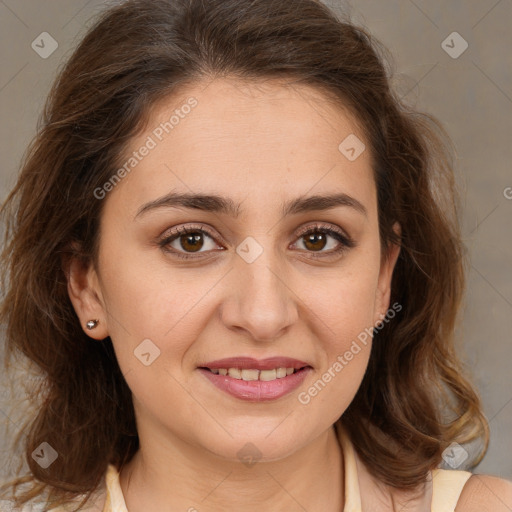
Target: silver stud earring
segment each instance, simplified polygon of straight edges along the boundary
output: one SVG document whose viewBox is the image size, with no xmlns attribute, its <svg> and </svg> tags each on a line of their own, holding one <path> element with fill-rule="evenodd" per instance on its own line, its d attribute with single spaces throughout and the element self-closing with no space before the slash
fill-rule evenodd
<svg viewBox="0 0 512 512">
<path fill-rule="evenodd" d="M 86 325 L 87 329 L 91 330 L 95 328 L 98 325 L 99 321 L 100 320 L 89 320 Z"/>
</svg>

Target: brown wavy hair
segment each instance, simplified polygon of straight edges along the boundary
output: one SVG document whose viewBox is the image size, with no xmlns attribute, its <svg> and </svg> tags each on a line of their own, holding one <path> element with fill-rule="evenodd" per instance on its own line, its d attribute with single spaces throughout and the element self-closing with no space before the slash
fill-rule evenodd
<svg viewBox="0 0 512 512">
<path fill-rule="evenodd" d="M 51 90 L 35 137 L 24 156 L 18 181 L 2 207 L 0 216 L 6 220 L 5 245 L 2 255 L 2 282 L 5 292 L 0 319 L 6 326 L 7 362 L 16 354 L 23 354 L 41 373 L 40 385 L 32 388 L 28 399 L 39 406 L 26 421 L 22 446 L 31 473 L 10 484 L 16 505 L 47 495 L 47 504 L 62 504 L 84 493 L 84 504 L 102 480 L 109 462 L 120 468 L 137 452 L 138 442 L 131 394 L 116 361 L 110 338 L 93 344 L 82 328 L 68 296 L 65 262 L 71 256 L 88 263 L 97 264 L 98 228 L 104 202 L 96 199 L 92 190 L 105 184 L 124 159 L 128 142 L 145 128 L 150 110 L 160 99 L 201 80 L 227 76 L 250 82 L 285 77 L 289 82 L 315 87 L 325 93 L 326 100 L 348 108 L 362 125 L 369 147 L 378 197 L 379 231 L 383 252 L 394 242 L 402 247 L 393 275 L 391 301 L 402 305 L 401 312 L 376 333 L 367 371 L 357 394 L 340 419 L 348 430 L 357 452 L 374 477 L 395 488 L 410 490 L 425 482 L 429 471 L 441 464 L 443 451 L 451 442 L 484 441 L 481 450 L 470 458 L 474 467 L 485 456 L 490 431 L 478 395 L 456 353 L 455 328 L 465 288 L 466 252 L 460 236 L 458 191 L 455 186 L 453 146 L 440 121 L 405 104 L 391 86 L 393 62 L 386 49 L 364 29 L 315 0 L 129 0 L 102 12 L 62 69 Z M 42 469 L 30 455 L 45 440 L 61 455 L 48 469 Z M 401 224 L 401 239 L 391 229 L 396 220 Z M 29 486 L 18 493 L 21 484 Z"/>
</svg>

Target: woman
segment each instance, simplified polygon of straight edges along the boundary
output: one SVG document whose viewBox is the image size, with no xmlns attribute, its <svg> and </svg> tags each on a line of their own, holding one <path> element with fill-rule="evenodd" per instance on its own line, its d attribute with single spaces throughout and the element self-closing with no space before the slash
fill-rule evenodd
<svg viewBox="0 0 512 512">
<path fill-rule="evenodd" d="M 508 510 L 512 503 L 512 483 L 463 470 L 479 463 L 488 444 L 488 426 L 478 397 L 454 351 L 453 330 L 464 287 L 464 254 L 459 232 L 450 154 L 442 127 L 426 115 L 407 110 L 391 92 L 378 44 L 362 30 L 338 19 L 323 5 L 314 1 L 276 2 L 269 0 L 132 0 L 106 11 L 74 52 L 51 92 L 42 127 L 26 159 L 18 183 L 2 209 L 9 226 L 3 260 L 10 277 L 2 312 L 10 354 L 22 352 L 41 369 L 44 379 L 32 399 L 40 408 L 29 420 L 24 448 L 31 475 L 18 481 L 29 486 L 16 494 L 15 508 L 41 502 L 46 510 L 144 511 L 148 510 L 437 511 Z M 468 453 L 462 444 L 476 440 L 484 443 L 479 453 Z M 444 460 L 453 470 L 438 468 Z"/>
</svg>

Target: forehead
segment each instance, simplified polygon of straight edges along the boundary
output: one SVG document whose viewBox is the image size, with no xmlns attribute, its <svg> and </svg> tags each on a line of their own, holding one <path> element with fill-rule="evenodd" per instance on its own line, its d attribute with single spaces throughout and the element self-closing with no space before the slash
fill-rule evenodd
<svg viewBox="0 0 512 512">
<path fill-rule="evenodd" d="M 181 149 L 193 151 L 196 143 L 204 144 L 203 149 L 217 149 L 217 153 L 233 154 L 238 150 L 246 156 L 256 153 L 261 158 L 266 157 L 252 141 L 265 142 L 265 149 L 273 151 L 273 156 L 299 152 L 312 154 L 325 151 L 326 147 L 337 149 L 340 135 L 356 134 L 360 139 L 364 139 L 364 135 L 356 118 L 346 106 L 339 102 L 335 105 L 332 96 L 326 96 L 324 92 L 311 86 L 290 83 L 283 80 L 273 80 L 249 82 L 225 78 L 196 84 L 180 94 L 166 97 L 152 107 L 148 130 L 166 123 L 174 113 L 186 108 L 186 102 L 192 98 L 198 103 L 188 114 L 180 116 L 170 134 Z M 307 146 L 301 146 L 300 142 L 308 142 Z M 194 132 L 194 136 L 190 138 L 190 132 Z"/>
<path fill-rule="evenodd" d="M 125 155 L 125 163 L 130 156 L 144 146 L 151 147 L 116 188 L 113 195 L 122 196 L 124 202 L 140 204 L 170 191 L 212 193 L 242 199 L 239 192 L 258 201 L 308 194 L 342 192 L 359 196 L 361 201 L 371 201 L 374 187 L 369 150 L 365 148 L 355 160 L 349 160 L 339 147 L 346 140 L 366 145 L 365 137 L 356 118 L 342 105 L 335 105 L 320 90 L 304 85 L 286 85 L 281 81 L 242 82 L 232 79 L 219 79 L 208 82 L 201 82 L 166 97 L 153 106 L 144 132 L 133 138 Z"/>
</svg>

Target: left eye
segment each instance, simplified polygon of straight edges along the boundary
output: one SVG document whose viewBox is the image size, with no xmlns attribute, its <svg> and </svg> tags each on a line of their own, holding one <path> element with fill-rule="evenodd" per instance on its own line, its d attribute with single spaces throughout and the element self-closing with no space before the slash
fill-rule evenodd
<svg viewBox="0 0 512 512">
<path fill-rule="evenodd" d="M 329 237 L 343 246 L 348 245 L 345 237 L 336 231 L 325 228 L 312 228 L 300 235 L 297 243 L 302 242 L 306 250 L 314 252 L 322 251 L 328 245 L 328 239 Z M 336 252 L 341 249 L 336 249 L 336 243 L 334 243 L 327 249 L 331 249 L 334 244 L 334 250 L 322 252 Z"/>
<path fill-rule="evenodd" d="M 166 251 L 176 253 L 177 256 L 185 258 L 190 257 L 186 252 L 197 253 L 204 247 L 204 241 L 202 240 L 205 236 L 213 242 L 215 241 L 212 236 L 202 228 L 185 227 L 183 228 L 179 228 L 173 233 L 160 242 L 160 246 L 166 250 Z M 212 249 L 216 247 L 216 243 L 212 243 Z M 174 242 L 182 247 L 173 246 Z M 171 251 L 168 249 L 169 245 L 173 250 Z M 181 249 L 185 249 L 185 253 L 181 252 Z"/>
<path fill-rule="evenodd" d="M 183 227 L 177 229 L 167 237 L 159 242 L 160 247 L 165 251 L 173 254 L 181 258 L 194 258 L 193 253 L 201 253 L 219 247 L 211 234 L 201 227 Z M 328 256 L 341 252 L 346 249 L 354 246 L 354 242 L 347 236 L 336 230 L 323 227 L 314 226 L 298 234 L 298 241 L 293 245 L 304 245 L 300 248 L 312 253 L 320 253 L 319 256 L 312 254 L 315 257 Z M 205 249 L 205 237 L 210 240 L 211 247 Z M 338 242 L 329 244 L 328 239 L 330 238 Z M 327 248 L 331 250 L 323 250 Z"/>
</svg>

